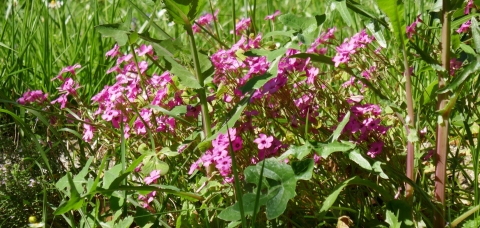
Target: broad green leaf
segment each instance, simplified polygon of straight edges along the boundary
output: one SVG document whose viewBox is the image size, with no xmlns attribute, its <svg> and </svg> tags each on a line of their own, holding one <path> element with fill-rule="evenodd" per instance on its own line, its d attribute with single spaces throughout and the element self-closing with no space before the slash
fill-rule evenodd
<svg viewBox="0 0 480 228">
<path fill-rule="evenodd" d="M 464 67 L 464 69 L 461 73 L 461 74 L 455 77 L 451 83 L 450 83 L 445 87 L 437 91 L 438 94 L 441 94 L 449 92 L 453 92 L 468 79 L 477 74 L 474 74 L 480 70 L 480 56 L 477 55 L 475 60 Z"/>
<path fill-rule="evenodd" d="M 348 155 L 349 159 L 353 161 L 359 165 L 359 166 L 363 168 L 371 171 L 372 169 L 372 168 L 369 162 L 360 154 L 358 150 L 353 150 L 348 153 Z"/>
<path fill-rule="evenodd" d="M 303 145 L 299 146 L 295 145 L 291 145 L 288 150 L 281 155 L 278 159 L 280 161 L 284 160 L 284 159 L 289 157 L 291 155 L 299 160 L 302 160 L 305 156 L 309 155 L 311 151 L 313 148 L 311 144 L 307 142 Z"/>
<path fill-rule="evenodd" d="M 315 18 L 309 17 L 304 17 L 292 14 L 285 14 L 278 17 L 278 20 L 286 26 L 298 31 L 306 30 L 310 30 L 313 27 L 317 27 L 317 21 Z"/>
<path fill-rule="evenodd" d="M 388 27 L 388 25 L 383 18 L 381 19 L 380 20 L 379 15 L 373 13 L 368 7 L 358 3 L 355 1 L 351 0 L 347 0 L 346 3 L 347 7 L 353 11 L 357 13 L 373 20 L 381 24 L 385 27 Z"/>
<path fill-rule="evenodd" d="M 169 18 L 177 24 L 191 26 L 191 21 L 193 21 L 206 5 L 207 1 L 203 0 L 164 0 L 165 8 L 169 14 L 171 18 Z"/>
<path fill-rule="evenodd" d="M 436 95 L 436 91 L 438 90 L 438 80 L 436 80 L 430 83 L 430 84 L 425 90 L 422 97 L 421 96 L 421 100 L 420 100 L 423 105 L 425 105 L 429 103 L 433 100 L 434 100 Z"/>
<path fill-rule="evenodd" d="M 218 219 L 219 218 L 226 221 L 237 221 L 241 219 L 240 208 L 240 206 L 239 202 L 238 202 L 233 205 L 226 208 L 218 215 Z M 242 196 L 243 207 L 245 214 L 246 215 L 253 216 L 255 204 L 255 201 L 256 195 L 251 193 L 247 193 Z M 264 196 L 260 198 L 259 203 L 257 206 L 257 212 L 261 205 L 262 206 L 266 204 L 267 200 L 268 197 Z"/>
<path fill-rule="evenodd" d="M 478 21 L 474 18 L 476 17 L 472 17 L 471 20 L 471 26 L 470 26 L 472 33 L 472 35 L 474 43 L 475 51 L 480 54 L 480 34 L 478 26 Z"/>
<path fill-rule="evenodd" d="M 296 195 L 295 191 L 296 185 L 296 181 L 295 174 L 290 166 L 274 158 L 270 158 L 265 160 L 265 162 L 263 174 L 265 178 L 269 178 L 278 181 L 278 185 L 270 186 L 268 193 L 268 198 L 266 204 L 266 211 L 267 219 L 273 219 L 281 215 L 285 211 L 288 201 Z M 258 163 L 256 167 L 258 172 L 260 172 L 262 167 L 261 163 Z"/>
<path fill-rule="evenodd" d="M 260 178 L 260 173 L 256 166 L 248 166 L 244 171 L 245 180 L 247 183 L 251 183 L 257 185 L 258 185 Z M 268 187 L 269 187 L 268 180 L 267 182 L 264 176 L 262 179 L 262 187 L 260 188 L 264 189 Z"/>
<path fill-rule="evenodd" d="M 312 159 L 304 159 L 306 160 L 299 161 L 295 161 L 291 162 L 291 166 L 295 174 L 295 176 L 297 179 L 298 180 L 309 180 L 311 179 L 314 166 L 314 160 Z"/>
<path fill-rule="evenodd" d="M 69 199 L 68 201 L 63 203 L 55 210 L 54 214 L 56 215 L 60 215 L 65 213 L 69 211 L 79 209 L 83 204 L 83 200 L 76 188 L 70 173 L 68 171 L 67 175 L 68 183 L 69 183 L 70 191 Z"/>
<path fill-rule="evenodd" d="M 398 219 L 394 213 L 388 210 L 387 209 L 385 222 L 387 222 L 390 226 L 390 228 L 401 228 L 402 222 L 399 222 Z"/>
<path fill-rule="evenodd" d="M 141 173 L 145 175 L 149 175 L 153 170 L 160 170 L 160 175 L 165 175 L 168 173 L 169 169 L 169 165 L 165 162 L 158 160 L 158 158 L 154 157 L 153 158 L 148 156 L 146 156 L 143 161 L 144 165 L 142 168 Z"/>
<path fill-rule="evenodd" d="M 290 30 L 288 31 L 275 31 L 269 32 L 262 37 L 264 39 L 271 37 L 282 36 L 288 37 L 292 37 L 295 32 L 296 31 Z"/>
<path fill-rule="evenodd" d="M 340 123 L 335 130 L 332 135 L 332 142 L 337 141 L 337 140 L 343 131 L 346 125 L 349 121 L 350 119 L 350 111 L 348 111 L 343 118 L 343 119 Z"/>
<path fill-rule="evenodd" d="M 119 221 L 115 226 L 115 227 L 122 228 L 129 228 L 133 222 L 134 220 L 135 219 L 131 216 L 129 216 Z"/>
<path fill-rule="evenodd" d="M 91 162 L 93 161 L 93 157 L 90 157 L 88 161 L 87 161 L 82 169 L 73 179 L 73 181 L 78 192 L 83 192 L 83 184 L 87 182 L 85 178 L 87 176 L 90 166 Z"/>
<path fill-rule="evenodd" d="M 405 41 L 406 31 L 406 25 L 404 17 L 404 6 L 402 2 L 401 1 L 393 0 L 377 0 L 377 4 L 380 9 L 387 15 L 390 20 L 394 34 L 396 39 L 402 46 L 405 44 L 404 39 Z"/>
<path fill-rule="evenodd" d="M 461 42 L 460 47 L 465 53 L 472 55 L 475 55 L 476 54 L 474 50 L 471 46 L 464 44 L 466 43 L 462 43 Z"/>
<path fill-rule="evenodd" d="M 103 179 L 103 183 L 102 187 L 108 189 L 113 181 L 119 176 L 122 170 L 122 166 L 121 164 L 117 164 L 111 168 L 106 172 L 105 173 Z"/>
<path fill-rule="evenodd" d="M 336 9 L 340 14 L 344 22 L 350 27 L 354 23 L 349 11 L 348 10 L 345 0 L 341 0 L 343 1 L 334 1 L 331 3 L 332 9 Z"/>
<path fill-rule="evenodd" d="M 381 169 L 382 162 L 378 161 L 376 161 L 372 166 L 374 172 L 378 173 L 379 174 L 381 178 L 385 179 L 389 179 L 389 178 L 384 172 L 382 168 Z"/>
<path fill-rule="evenodd" d="M 194 74 L 193 74 L 183 66 L 176 62 L 175 60 L 168 56 L 164 56 L 165 60 L 172 64 L 172 68 L 170 72 L 179 78 L 181 84 L 186 87 L 189 88 L 198 89 L 202 88 Z"/>
<path fill-rule="evenodd" d="M 332 193 L 325 199 L 317 217 L 317 219 L 322 220 L 328 211 L 333 205 L 337 199 L 339 195 L 344 188 L 349 185 L 363 185 L 377 191 L 385 201 L 389 201 L 394 198 L 382 187 L 381 187 L 374 183 L 368 180 L 365 180 L 355 176 L 355 177 L 349 179 L 336 186 Z"/>
<path fill-rule="evenodd" d="M 387 213 L 390 212 L 395 215 L 395 218 L 396 219 L 392 218 L 392 223 L 394 221 L 393 220 L 398 219 L 397 221 L 400 226 L 398 227 L 414 227 L 413 219 L 412 214 L 412 208 L 406 201 L 400 200 L 392 200 L 387 203 L 386 208 L 387 206 Z"/>
<path fill-rule="evenodd" d="M 377 28 L 379 26 L 375 26 L 375 24 L 373 23 L 367 23 L 366 26 L 367 28 L 370 32 L 375 38 L 375 40 L 379 43 L 381 47 L 385 48 L 387 47 L 387 43 L 384 36 L 383 37 L 383 33 L 381 29 Z"/>
<path fill-rule="evenodd" d="M 331 153 L 336 152 L 345 152 L 355 148 L 355 144 L 345 141 L 336 141 L 326 144 L 319 143 L 316 145 L 314 145 L 314 149 L 318 155 L 324 158 L 327 158 Z"/>
<path fill-rule="evenodd" d="M 125 28 L 122 24 L 105 24 L 96 26 L 94 28 L 104 36 L 113 38 L 118 44 L 119 46 L 123 46 L 127 44 L 128 40 L 128 34 L 130 33 L 129 29 Z"/>
</svg>

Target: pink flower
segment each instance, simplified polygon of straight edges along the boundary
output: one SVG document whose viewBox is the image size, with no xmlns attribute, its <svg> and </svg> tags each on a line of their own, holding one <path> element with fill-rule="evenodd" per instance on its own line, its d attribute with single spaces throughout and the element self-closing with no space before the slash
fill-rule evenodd
<svg viewBox="0 0 480 228">
<path fill-rule="evenodd" d="M 370 157 L 374 158 L 379 155 L 382 151 L 384 144 L 382 141 L 377 141 L 379 142 L 375 142 L 371 144 L 370 143 L 370 148 L 368 152 L 367 153 Z"/>
<path fill-rule="evenodd" d="M 114 57 L 120 55 L 119 51 L 119 47 L 118 44 L 115 44 L 113 48 L 107 52 L 105 56 L 108 57 Z"/>
<path fill-rule="evenodd" d="M 463 33 L 467 32 L 471 25 L 471 20 L 466 21 L 468 22 L 463 23 L 459 29 L 455 31 L 458 33 Z"/>
<path fill-rule="evenodd" d="M 162 171 L 158 170 L 154 170 L 149 174 L 150 175 L 144 178 L 145 184 L 150 185 L 152 183 L 156 183 L 158 178 L 160 178 L 160 172 Z"/>
<path fill-rule="evenodd" d="M 269 136 L 268 138 L 265 134 L 259 134 L 260 137 L 254 140 L 255 143 L 258 144 L 258 149 L 261 149 L 259 150 L 270 148 L 272 145 L 273 140 L 273 136 Z"/>
<path fill-rule="evenodd" d="M 93 137 L 93 133 L 95 130 L 96 129 L 92 126 L 86 123 L 84 123 L 83 126 L 84 130 L 82 139 L 87 142 L 91 142 L 91 141 Z"/>
<path fill-rule="evenodd" d="M 459 61 L 455 58 L 454 58 L 450 60 L 450 75 L 452 76 L 454 75 L 456 70 L 460 69 L 462 66 L 463 62 Z"/>
<path fill-rule="evenodd" d="M 55 81 L 53 80 L 59 79 L 63 81 L 63 79 L 62 75 L 67 72 L 69 72 L 73 75 L 76 75 L 75 70 L 76 69 L 81 68 L 81 65 L 77 63 L 78 64 L 76 64 L 72 66 L 68 66 L 62 69 L 59 74 L 55 77 L 51 79 L 51 81 Z"/>
<path fill-rule="evenodd" d="M 65 108 L 67 101 L 67 94 L 63 94 L 58 97 L 58 98 L 51 102 L 51 104 L 60 103 L 60 109 L 61 109 Z"/>
<path fill-rule="evenodd" d="M 418 15 L 415 21 L 409 26 L 407 26 L 406 31 L 408 38 L 411 38 L 412 36 L 415 32 L 416 27 L 418 23 L 423 22 L 420 18 L 421 15 Z"/>
<path fill-rule="evenodd" d="M 468 14 L 470 13 L 470 9 L 474 7 L 474 3 L 473 0 L 469 0 L 467 3 L 467 4 L 464 10 L 464 14 Z"/>
<path fill-rule="evenodd" d="M 274 21 L 276 16 L 280 15 L 282 13 L 278 10 L 277 9 L 274 13 L 274 14 L 266 16 L 264 19 L 265 20 L 270 20 Z"/>
<path fill-rule="evenodd" d="M 235 31 L 236 35 L 241 35 L 241 33 L 249 28 L 251 23 L 251 19 L 250 18 L 246 18 L 239 21 L 236 25 Z M 233 31 L 229 32 L 232 34 L 233 34 Z"/>
<path fill-rule="evenodd" d="M 135 52 L 139 55 L 137 56 L 142 56 L 147 54 L 151 56 L 153 55 L 153 47 L 150 45 L 146 46 L 148 45 L 143 44 L 139 47 L 140 48 L 135 50 Z"/>
<path fill-rule="evenodd" d="M 141 163 L 134 169 L 134 172 L 140 172 L 141 170 L 141 169 L 144 165 L 145 164 Z"/>
</svg>

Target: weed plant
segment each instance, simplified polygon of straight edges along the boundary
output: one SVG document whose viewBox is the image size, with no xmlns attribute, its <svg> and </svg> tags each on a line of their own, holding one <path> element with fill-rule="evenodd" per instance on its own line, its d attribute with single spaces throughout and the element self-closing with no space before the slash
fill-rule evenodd
<svg viewBox="0 0 480 228">
<path fill-rule="evenodd" d="M 451 226 L 478 227 L 478 79 L 480 42 L 475 1 L 423 1 L 295 1 L 279 2 L 269 1 L 100 1 L 50 2 L 12 1 L 1 3 L 3 8 L 1 38 L 0 100 L 2 153 L 1 224 L 6 226 L 93 227 L 280 227 L 438 227 Z"/>
</svg>

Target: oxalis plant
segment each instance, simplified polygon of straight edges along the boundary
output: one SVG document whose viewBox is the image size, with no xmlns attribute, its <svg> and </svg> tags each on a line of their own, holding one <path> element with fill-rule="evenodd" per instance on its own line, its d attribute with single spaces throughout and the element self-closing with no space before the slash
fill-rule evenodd
<svg viewBox="0 0 480 228">
<path fill-rule="evenodd" d="M 44 209 L 42 222 L 47 225 L 50 217 L 61 216 L 71 227 L 151 227 L 155 226 L 200 227 L 271 227 L 284 226 L 307 227 L 315 226 L 338 227 L 454 227 L 465 221 L 464 227 L 478 227 L 478 152 L 473 125 L 478 119 L 478 79 L 480 41 L 475 2 L 453 2 L 377 1 L 376 5 L 346 1 L 334 1 L 327 4 L 324 14 L 306 16 L 275 10 L 271 1 L 267 1 L 268 13 L 260 19 L 256 3 L 245 2 L 245 15 L 237 17 L 234 0 L 231 9 L 217 9 L 212 2 L 167 0 L 150 4 L 164 10 L 178 31 L 174 38 L 132 1 L 124 22 L 98 25 L 94 28 L 103 36 L 113 38 L 117 44 L 104 54 L 112 66 L 105 72 L 113 80 L 91 97 L 84 96 L 78 79 L 84 72 L 80 63 L 65 67 L 51 80 L 59 86 L 56 91 L 28 90 L 15 102 L 7 102 L 32 113 L 57 135 L 60 130 L 71 134 L 86 154 L 69 158 L 70 163 L 81 162 L 81 168 L 56 178 L 50 169 L 50 175 L 63 201 L 60 205 L 49 205 L 53 212 Z M 450 150 L 449 135 L 456 135 L 471 150 L 474 178 L 467 176 L 465 170 L 455 168 L 460 149 Z M 454 172 L 463 172 L 474 191 L 460 191 Z M 134 9 L 146 22 L 146 28 L 140 31 L 132 27 Z M 39 144 L 42 163 L 49 168 L 51 160 Z M 0 109 L 21 123 L 21 119 L 8 109 Z M 462 198 L 474 198 L 468 205 Z"/>
</svg>

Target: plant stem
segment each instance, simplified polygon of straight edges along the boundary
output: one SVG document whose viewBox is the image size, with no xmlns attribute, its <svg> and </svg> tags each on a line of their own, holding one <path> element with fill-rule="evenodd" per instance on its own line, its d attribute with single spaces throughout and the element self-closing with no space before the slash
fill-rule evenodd
<svg viewBox="0 0 480 228">
<path fill-rule="evenodd" d="M 445 201 L 446 165 L 446 160 L 448 148 L 448 124 L 449 112 L 444 113 L 439 115 L 439 119 L 437 123 L 436 150 L 435 163 L 436 161 L 435 182 L 435 199 L 442 204 L 439 212 L 435 213 L 434 220 L 434 227 L 445 227 L 444 214 Z M 441 43 L 442 47 L 442 53 L 441 57 L 442 61 L 442 65 L 446 72 L 448 72 L 450 68 L 450 26 L 449 1 L 447 0 L 443 0 L 442 19 L 442 39 Z M 442 93 L 437 95 L 437 110 L 442 110 L 448 103 L 448 93 Z M 438 88 L 439 90 L 446 86 L 446 82 L 443 75 L 449 73 L 439 72 L 438 75 Z"/>
<path fill-rule="evenodd" d="M 407 53 L 405 45 L 402 45 L 403 51 L 403 55 L 404 59 L 403 59 L 405 71 L 404 73 L 406 78 L 406 87 L 405 85 L 406 95 L 407 109 L 408 121 L 406 121 L 406 127 L 407 135 L 409 135 L 411 130 L 411 126 L 415 126 L 415 119 L 413 103 L 412 86 L 411 78 L 410 69 L 408 62 Z M 415 153 L 413 141 L 407 140 L 407 146 L 406 175 L 410 180 L 415 181 L 414 174 L 414 157 Z M 410 184 L 406 184 L 406 198 L 410 200 L 413 195 L 413 188 Z"/>
<path fill-rule="evenodd" d="M 206 90 L 204 86 L 204 78 L 200 66 L 197 50 L 191 24 L 189 22 L 185 27 L 190 40 L 190 45 L 194 64 L 195 72 L 197 79 L 199 83 L 202 88 L 197 90 L 200 99 L 202 116 L 202 121 L 204 136 L 205 139 L 209 138 L 212 134 L 211 129 L 211 122 L 209 113 L 208 108 L 208 104 L 206 94 Z M 213 166 L 208 166 L 207 169 L 207 176 L 210 176 L 213 171 Z"/>
</svg>

